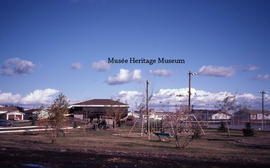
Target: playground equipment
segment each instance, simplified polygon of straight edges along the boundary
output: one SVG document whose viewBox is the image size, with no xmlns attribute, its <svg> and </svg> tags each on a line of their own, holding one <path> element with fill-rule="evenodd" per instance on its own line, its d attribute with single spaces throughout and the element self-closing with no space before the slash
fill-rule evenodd
<svg viewBox="0 0 270 168">
<path fill-rule="evenodd" d="M 197 120 L 197 117 L 193 114 L 187 114 L 183 112 L 177 112 L 175 113 L 164 113 L 164 115 L 162 115 L 162 120 L 151 120 L 150 127 L 150 135 L 152 136 L 154 135 L 158 137 L 160 141 L 164 141 L 165 140 L 161 138 L 165 138 L 169 140 L 170 142 L 171 138 L 174 138 L 176 143 L 176 147 L 182 148 L 188 145 L 188 143 L 192 141 L 192 139 L 194 139 L 196 135 L 200 134 L 205 135 L 205 132 L 201 125 L 201 122 Z M 143 125 L 145 125 L 144 120 L 145 122 L 144 116 L 143 118 L 135 120 L 134 124 L 130 130 L 128 136 L 132 136 L 140 134 L 138 132 L 138 128 L 136 132 L 136 126 L 141 126 L 140 136 L 146 136 L 147 131 Z M 142 121 L 142 124 L 138 123 Z"/>
</svg>

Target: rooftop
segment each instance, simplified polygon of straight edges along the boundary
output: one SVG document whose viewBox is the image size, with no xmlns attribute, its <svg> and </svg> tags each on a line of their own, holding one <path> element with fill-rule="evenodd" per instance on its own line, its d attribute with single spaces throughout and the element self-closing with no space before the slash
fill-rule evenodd
<svg viewBox="0 0 270 168">
<path fill-rule="evenodd" d="M 128 107 L 128 104 L 123 103 L 118 101 L 116 101 L 109 99 L 94 99 L 90 100 L 78 103 L 71 105 L 71 107 L 106 107 L 104 106 L 111 107 L 109 106 L 117 107 L 115 106 L 124 107 Z"/>
<path fill-rule="evenodd" d="M 0 107 L 0 111 L 5 111 L 9 112 L 14 111 L 18 111 L 20 110 L 16 107 Z"/>
</svg>

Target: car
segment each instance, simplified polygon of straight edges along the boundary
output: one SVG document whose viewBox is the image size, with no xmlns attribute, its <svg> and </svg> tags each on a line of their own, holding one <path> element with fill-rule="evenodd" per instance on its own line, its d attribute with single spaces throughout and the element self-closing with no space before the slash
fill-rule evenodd
<svg viewBox="0 0 270 168">
<path fill-rule="evenodd" d="M 15 118 L 12 120 L 17 121 L 20 119 L 18 117 L 13 117 Z"/>
<path fill-rule="evenodd" d="M 4 127 L 8 127 L 13 125 L 12 124 L 10 121 L 2 120 L 0 122 L 0 126 Z"/>
</svg>

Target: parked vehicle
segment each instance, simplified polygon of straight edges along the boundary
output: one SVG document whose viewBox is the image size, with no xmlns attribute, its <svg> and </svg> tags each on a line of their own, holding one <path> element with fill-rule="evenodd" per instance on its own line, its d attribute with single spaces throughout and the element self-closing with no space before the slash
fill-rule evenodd
<svg viewBox="0 0 270 168">
<path fill-rule="evenodd" d="M 0 120 L 0 126 L 5 127 L 13 126 L 11 125 L 13 124 L 9 121 L 4 120 Z"/>
<path fill-rule="evenodd" d="M 14 120 L 15 121 L 19 121 L 19 118 L 18 117 L 14 117 L 13 121 Z"/>
</svg>

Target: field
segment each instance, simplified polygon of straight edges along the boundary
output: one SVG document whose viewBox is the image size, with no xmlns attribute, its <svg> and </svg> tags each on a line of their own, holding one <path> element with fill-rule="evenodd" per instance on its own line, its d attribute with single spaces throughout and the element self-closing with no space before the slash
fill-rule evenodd
<svg viewBox="0 0 270 168">
<path fill-rule="evenodd" d="M 0 134 L 0 167 L 40 167 L 38 168 L 48 167 L 55 168 L 62 167 L 66 168 L 71 167 L 127 167 L 180 167 L 186 168 L 193 167 L 205 168 L 230 167 L 270 167 L 270 132 L 256 132 L 255 137 L 243 137 L 242 132 L 233 130 L 229 138 L 226 133 L 217 132 L 213 129 L 206 130 L 206 135 L 194 140 L 184 149 L 179 149 L 175 148 L 175 142 L 173 138 L 171 141 L 160 142 L 157 137 L 153 136 L 151 141 L 147 141 L 147 137 L 127 137 L 129 128 L 124 128 L 112 130 L 85 130 L 80 128 L 71 130 L 67 135 L 58 137 L 56 143 L 52 144 L 50 137 L 44 135 L 40 135 L 36 133 Z"/>
</svg>

